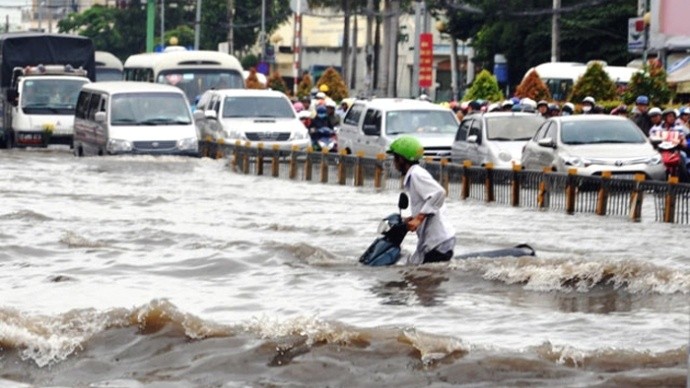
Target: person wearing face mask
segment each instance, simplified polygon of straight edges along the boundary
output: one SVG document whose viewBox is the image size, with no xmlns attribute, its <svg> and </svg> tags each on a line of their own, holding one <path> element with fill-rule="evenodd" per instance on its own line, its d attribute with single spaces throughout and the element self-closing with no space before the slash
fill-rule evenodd
<svg viewBox="0 0 690 388">
<path fill-rule="evenodd" d="M 594 98 L 590 96 L 588 96 L 583 99 L 582 104 L 582 110 L 583 114 L 593 114 L 594 112 L 594 108 L 596 104 L 596 102 Z"/>
<path fill-rule="evenodd" d="M 313 141 L 314 141 L 316 136 L 319 129 L 327 127 L 327 128 L 334 129 L 332 122 L 328 116 L 327 109 L 324 105 L 321 105 L 316 108 L 316 115 L 311 121 L 309 127 L 309 131 Z"/>
</svg>

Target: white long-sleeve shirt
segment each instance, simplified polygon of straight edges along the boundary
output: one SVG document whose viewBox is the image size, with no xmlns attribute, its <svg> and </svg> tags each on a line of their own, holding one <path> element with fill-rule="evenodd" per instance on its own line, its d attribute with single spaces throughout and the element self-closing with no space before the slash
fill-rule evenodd
<svg viewBox="0 0 690 388">
<path fill-rule="evenodd" d="M 417 230 L 418 242 L 416 250 L 407 262 L 411 264 L 422 264 L 425 254 L 436 248 L 443 253 L 453 249 L 455 238 L 455 230 L 447 221 L 444 214 L 446 208 L 444 203 L 446 194 L 443 188 L 431 175 L 427 170 L 418 165 L 412 165 L 407 172 L 404 181 L 405 190 L 409 198 L 412 216 L 422 213 L 427 215 L 424 221 Z"/>
</svg>

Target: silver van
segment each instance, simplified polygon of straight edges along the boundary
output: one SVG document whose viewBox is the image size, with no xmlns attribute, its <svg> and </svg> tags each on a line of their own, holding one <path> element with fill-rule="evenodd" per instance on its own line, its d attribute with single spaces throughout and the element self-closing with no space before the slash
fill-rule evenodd
<svg viewBox="0 0 690 388">
<path fill-rule="evenodd" d="M 139 82 L 114 81 L 86 84 L 80 91 L 75 112 L 73 147 L 75 156 L 126 154 L 181 155 L 198 156 L 198 138 L 192 115 L 184 93 L 174 86 Z"/>
<path fill-rule="evenodd" d="M 352 154 L 362 153 L 369 158 L 385 152 L 392 141 L 403 135 L 411 135 L 417 137 L 425 148 L 425 156 L 436 159 L 449 158 L 452 144 L 454 140 L 458 126 L 458 121 L 454 113 L 449 109 L 426 101 L 406 99 L 381 98 L 379 99 L 355 101 L 343 119 L 338 136 L 339 149 Z"/>
</svg>

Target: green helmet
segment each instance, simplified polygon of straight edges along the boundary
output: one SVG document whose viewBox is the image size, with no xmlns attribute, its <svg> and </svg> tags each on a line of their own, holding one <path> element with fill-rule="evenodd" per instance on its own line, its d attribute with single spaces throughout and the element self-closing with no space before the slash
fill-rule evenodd
<svg viewBox="0 0 690 388">
<path fill-rule="evenodd" d="M 412 162 L 420 160 L 424 154 L 424 149 L 422 145 L 418 139 L 412 136 L 401 136 L 395 140 L 391 143 L 387 152 L 388 153 L 396 154 L 407 160 Z"/>
</svg>

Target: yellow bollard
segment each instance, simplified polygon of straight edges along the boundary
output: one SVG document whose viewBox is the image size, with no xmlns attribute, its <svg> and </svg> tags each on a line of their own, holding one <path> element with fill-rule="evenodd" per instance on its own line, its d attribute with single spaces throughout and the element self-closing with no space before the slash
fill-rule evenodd
<svg viewBox="0 0 690 388">
<path fill-rule="evenodd" d="M 597 196 L 597 201 L 596 205 L 595 214 L 602 216 L 605 216 L 607 212 L 607 206 L 609 194 L 609 183 L 612 176 L 611 171 L 603 171 L 601 177 L 600 185 Z"/>
<path fill-rule="evenodd" d="M 277 143 L 272 146 L 273 155 L 272 156 L 272 176 L 275 177 L 279 177 L 279 165 L 280 147 Z"/>
<path fill-rule="evenodd" d="M 470 194 L 470 188 L 471 182 L 469 176 L 469 169 L 472 165 L 472 162 L 469 160 L 465 160 L 463 163 L 463 173 L 462 180 L 461 195 L 461 199 L 465 200 L 465 199 L 469 198 Z"/>
</svg>

